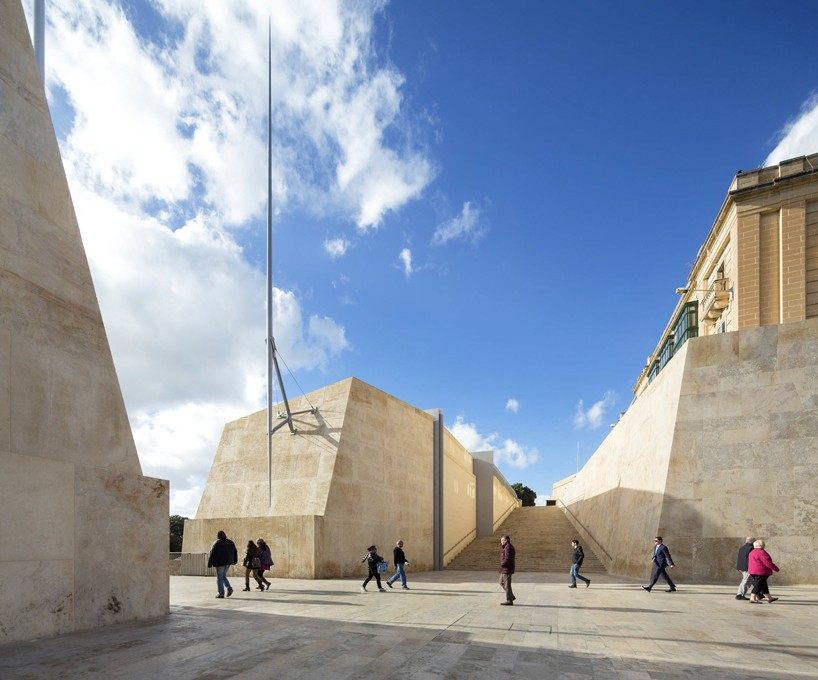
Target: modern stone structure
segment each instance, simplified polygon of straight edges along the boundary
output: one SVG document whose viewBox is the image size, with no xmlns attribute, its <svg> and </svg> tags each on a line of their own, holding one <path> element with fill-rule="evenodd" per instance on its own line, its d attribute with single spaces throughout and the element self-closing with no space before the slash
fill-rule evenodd
<svg viewBox="0 0 818 680">
<path fill-rule="evenodd" d="M 357 379 L 350 378 L 290 401 L 294 412 L 316 406 L 317 412 L 296 416 L 298 432 L 293 436 L 283 427 L 273 436 L 272 503 L 269 494 L 265 411 L 261 411 L 226 424 L 195 519 L 185 522 L 183 553 L 206 553 L 221 528 L 240 546 L 262 535 L 270 544 L 275 562 L 272 575 L 297 578 L 328 578 L 361 574 L 361 560 L 367 546 L 375 542 L 388 559 L 395 540 L 403 538 L 414 571 L 434 568 L 436 538 L 440 538 L 444 566 L 477 535 L 477 506 L 486 505 L 499 516 L 518 506 L 515 493 L 505 482 L 488 497 L 478 496 L 477 480 L 500 475 L 490 462 L 491 470 L 475 471 L 473 458 L 445 428 L 436 446 L 436 416 L 412 406 Z M 434 472 L 436 455 L 442 467 L 441 493 L 435 496 Z M 442 533 L 435 537 L 435 507 L 442 508 Z"/>
<path fill-rule="evenodd" d="M 37 70 L 23 11 L 18 0 L 0 0 L 0 500 L 0 644 L 160 615 L 168 612 L 168 482 L 142 476 L 42 86 Z"/>
<path fill-rule="evenodd" d="M 645 576 L 654 535 L 661 534 L 672 549 L 681 581 L 717 581 L 735 578 L 735 552 L 747 534 L 764 538 L 782 572 L 774 577 L 777 583 L 818 583 L 818 154 L 736 176 L 715 223 L 697 257 L 683 295 L 661 339 L 637 381 L 635 401 L 580 472 L 554 485 L 553 493 L 581 534 L 604 550 L 597 550 L 612 573 Z"/>
</svg>

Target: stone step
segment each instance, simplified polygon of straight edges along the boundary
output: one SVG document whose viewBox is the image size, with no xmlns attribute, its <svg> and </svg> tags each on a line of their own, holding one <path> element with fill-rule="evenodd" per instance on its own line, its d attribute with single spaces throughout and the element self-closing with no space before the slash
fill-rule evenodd
<svg viewBox="0 0 818 680">
<path fill-rule="evenodd" d="M 476 538 L 448 565 L 449 569 L 494 571 L 498 569 L 500 554 L 500 538 L 507 533 L 516 549 L 516 569 L 520 571 L 543 572 L 569 572 L 571 561 L 571 540 L 577 538 L 577 532 L 559 508 L 553 507 L 516 508 L 492 536 Z M 585 557 L 581 573 L 605 573 L 605 568 L 590 546 L 584 545 Z"/>
</svg>

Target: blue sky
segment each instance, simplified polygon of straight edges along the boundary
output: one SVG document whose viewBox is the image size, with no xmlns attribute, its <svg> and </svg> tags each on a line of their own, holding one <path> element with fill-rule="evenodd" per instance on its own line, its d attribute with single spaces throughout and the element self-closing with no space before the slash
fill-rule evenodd
<svg viewBox="0 0 818 680">
<path fill-rule="evenodd" d="M 818 7 L 815 3 L 489 3 L 463 4 L 417 1 L 379 6 L 275 3 L 276 273 L 283 355 L 307 390 L 353 375 L 422 408 L 440 407 L 465 444 L 491 443 L 505 475 L 547 496 L 552 482 L 574 472 L 577 445 L 586 460 L 631 399 L 633 383 L 659 335 L 736 170 L 818 150 L 818 57 L 813 46 Z M 47 78 L 51 105 L 114 354 L 145 472 L 172 479 L 174 510 L 193 513 L 223 422 L 259 406 L 263 387 L 263 329 L 264 69 L 267 3 L 203 7 L 189 0 L 113 4 L 97 0 L 68 1 L 50 3 Z"/>
</svg>

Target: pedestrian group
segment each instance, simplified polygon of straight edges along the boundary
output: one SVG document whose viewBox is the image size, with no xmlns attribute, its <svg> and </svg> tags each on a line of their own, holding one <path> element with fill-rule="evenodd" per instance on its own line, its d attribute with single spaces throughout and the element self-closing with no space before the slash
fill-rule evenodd
<svg viewBox="0 0 818 680">
<path fill-rule="evenodd" d="M 763 540 L 747 537 L 744 544 L 738 549 L 736 568 L 742 575 L 735 600 L 748 600 L 752 604 L 758 604 L 765 600 L 770 604 L 779 599 L 770 595 L 768 579 L 778 568 L 767 551 Z M 217 583 L 217 598 L 231 597 L 233 590 L 227 577 L 228 568 L 238 563 L 238 553 L 234 542 L 226 537 L 225 531 L 219 531 L 209 553 L 207 567 L 215 568 Z M 259 591 L 268 590 L 272 583 L 263 576 L 274 564 L 270 548 L 262 537 L 255 542 L 248 541 L 242 564 L 245 570 L 245 591 L 250 591 L 250 576 L 255 580 Z M 661 577 L 668 586 L 666 592 L 676 592 L 676 586 L 667 571 L 675 566 L 669 550 L 661 536 L 656 536 L 649 562 L 652 566 L 650 583 L 641 587 L 649 593 Z M 516 598 L 512 589 L 512 580 L 515 569 L 516 551 L 509 535 L 503 535 L 500 541 L 499 583 L 505 594 L 505 600 L 499 604 L 512 607 Z M 382 585 L 381 576 L 389 571 L 388 562 L 378 554 L 376 545 L 370 545 L 361 561 L 367 565 L 367 575 L 361 586 L 361 592 L 367 592 L 366 587 L 374 578 L 379 592 L 386 592 Z M 405 567 L 410 564 L 405 555 L 403 540 L 398 540 L 393 550 L 394 574 L 385 581 L 390 588 L 400 579 L 402 589 L 409 590 Z M 584 560 L 584 551 L 577 538 L 571 544 L 570 588 L 577 588 L 577 580 L 584 582 L 587 589 L 592 581 L 579 573 Z"/>
</svg>

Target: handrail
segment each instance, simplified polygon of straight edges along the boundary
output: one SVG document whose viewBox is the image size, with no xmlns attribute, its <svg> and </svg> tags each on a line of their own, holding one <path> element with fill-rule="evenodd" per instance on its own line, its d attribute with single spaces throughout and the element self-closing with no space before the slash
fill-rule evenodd
<svg viewBox="0 0 818 680">
<path fill-rule="evenodd" d="M 560 504 L 566 513 L 569 514 L 574 521 L 591 540 L 611 562 L 613 562 L 613 558 L 604 548 L 588 529 L 583 525 L 560 498 L 555 498 L 556 502 Z"/>
<path fill-rule="evenodd" d="M 472 529 L 466 534 L 456 542 L 454 543 L 450 549 L 444 552 L 443 559 L 444 559 L 462 543 L 467 539 L 468 539 L 471 534 L 474 534 L 474 538 L 477 538 L 476 532 L 476 528 Z"/>
<path fill-rule="evenodd" d="M 511 504 L 500 516 L 496 521 L 493 521 L 493 533 L 497 531 L 497 530 L 510 515 L 514 510 L 521 506 L 519 504 L 519 498 L 516 503 Z"/>
</svg>

